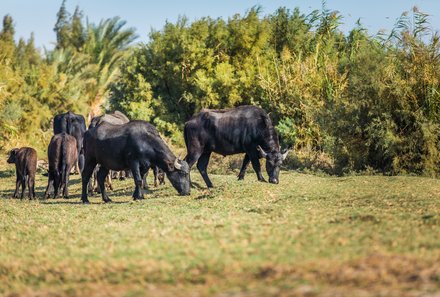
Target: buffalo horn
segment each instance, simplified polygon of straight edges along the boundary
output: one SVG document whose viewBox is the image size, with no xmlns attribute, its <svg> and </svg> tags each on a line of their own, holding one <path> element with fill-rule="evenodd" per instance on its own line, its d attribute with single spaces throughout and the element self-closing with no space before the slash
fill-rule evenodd
<svg viewBox="0 0 440 297">
<path fill-rule="evenodd" d="M 174 162 L 174 166 L 177 170 L 181 170 L 182 166 L 182 164 L 180 163 L 178 158 L 176 158 Z"/>
<path fill-rule="evenodd" d="M 260 145 L 259 146 L 258 144 L 257 149 L 260 153 L 261 155 L 261 157 L 265 158 L 267 157 L 267 153 L 262 149 Z"/>
</svg>

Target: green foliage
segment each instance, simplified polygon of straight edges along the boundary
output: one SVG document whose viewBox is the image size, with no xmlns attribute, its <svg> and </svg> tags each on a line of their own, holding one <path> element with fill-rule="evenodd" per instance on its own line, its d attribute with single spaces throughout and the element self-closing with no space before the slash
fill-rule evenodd
<svg viewBox="0 0 440 297">
<path fill-rule="evenodd" d="M 128 47 L 136 37 L 132 28 L 124 28 L 125 22 L 116 17 L 102 21 L 97 25 L 91 23 L 83 24 L 83 15 L 78 6 L 72 17 L 66 9 L 64 0 L 57 15 L 57 22 L 54 29 L 57 35 L 57 43 L 55 49 L 47 52 L 42 56 L 35 47 L 33 33 L 28 41 L 21 39 L 15 45 L 13 19 L 8 15 L 4 17 L 3 26 L 0 35 L 0 147 L 7 149 L 13 146 L 29 145 L 36 147 L 39 152 L 44 152 L 49 140 L 52 128 L 50 122 L 54 115 L 69 110 L 91 117 L 99 113 L 101 109 L 105 104 L 109 95 L 109 86 L 117 79 L 119 72 L 119 67 L 126 55 Z M 132 116 L 137 117 L 144 113 L 138 112 Z M 145 106 L 134 106 L 135 111 Z"/>
<path fill-rule="evenodd" d="M 158 126 L 159 131 L 178 145 L 183 146 L 182 133 L 183 124 L 195 113 L 204 108 L 220 109 L 249 104 L 260 106 L 269 113 L 285 145 L 293 145 L 299 160 L 315 160 L 338 174 L 368 170 L 391 174 L 408 173 L 435 175 L 440 174 L 440 146 L 438 133 L 440 116 L 440 36 L 430 29 L 429 16 L 416 8 L 402 14 L 390 35 L 371 36 L 360 22 L 345 36 L 340 30 L 342 15 L 328 8 L 324 0 L 322 9 L 304 15 L 299 9 L 280 8 L 270 15 L 262 16 L 260 7 L 253 7 L 243 15 L 237 14 L 227 19 L 202 18 L 191 22 L 183 15 L 174 23 L 167 22 L 160 30 L 152 30 L 148 43 L 131 46 L 136 37 L 133 28 L 125 28 L 126 23 L 117 17 L 106 19 L 97 24 L 85 23 L 82 11 L 77 7 L 72 15 L 67 11 L 64 0 L 58 12 L 54 30 L 57 36 L 56 48 L 42 55 L 35 48 L 33 36 L 14 42 L 14 25 L 11 16 L 5 16 L 0 36 L 0 144 L 7 147 L 29 141 L 45 146 L 51 118 L 57 113 L 72 110 L 90 118 L 104 111 L 121 110 L 131 118 L 147 120 Z"/>
<path fill-rule="evenodd" d="M 296 126 L 291 118 L 283 118 L 285 119 L 281 119 L 276 127 L 276 129 L 279 133 L 279 137 L 282 139 L 282 143 L 286 145 L 286 146 L 293 147 L 296 142 L 297 134 Z"/>
</svg>

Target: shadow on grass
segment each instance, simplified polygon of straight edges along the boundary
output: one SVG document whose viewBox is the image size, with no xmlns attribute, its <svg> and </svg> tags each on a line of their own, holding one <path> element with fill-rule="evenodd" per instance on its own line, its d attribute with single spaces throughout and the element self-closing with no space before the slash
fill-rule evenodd
<svg viewBox="0 0 440 297">
<path fill-rule="evenodd" d="M 203 194 L 199 195 L 193 199 L 196 200 L 200 200 L 209 199 L 213 199 L 215 198 L 214 195 L 215 197 L 214 193 L 205 193 Z"/>
<path fill-rule="evenodd" d="M 192 180 L 191 184 L 191 188 L 202 189 L 207 189 L 207 188 L 203 186 L 196 182 L 193 182 Z"/>
<path fill-rule="evenodd" d="M 75 205 L 83 205 L 81 199 L 79 198 L 67 198 L 69 199 L 59 200 L 59 199 L 50 201 L 52 200 L 50 199 L 44 200 L 40 200 L 41 205 L 42 204 L 55 205 L 64 205 L 68 204 Z M 100 199 L 96 201 L 90 201 L 89 205 L 93 204 L 101 204 L 99 205 L 107 204 L 111 205 L 112 204 L 126 204 L 132 202 L 130 201 L 114 201 L 107 203 L 105 203 Z M 87 206 L 89 204 L 83 204 Z"/>
<path fill-rule="evenodd" d="M 0 178 L 7 178 L 15 176 L 15 171 L 13 170 L 3 170 L 1 171 L 0 172 Z"/>
</svg>

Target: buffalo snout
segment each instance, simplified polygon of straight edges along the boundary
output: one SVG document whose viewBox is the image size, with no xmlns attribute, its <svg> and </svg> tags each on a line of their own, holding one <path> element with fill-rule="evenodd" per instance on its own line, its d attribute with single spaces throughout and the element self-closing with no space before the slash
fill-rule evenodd
<svg viewBox="0 0 440 297">
<path fill-rule="evenodd" d="M 268 180 L 270 181 L 268 182 L 275 184 L 279 184 L 279 180 L 277 178 L 273 178 Z"/>
</svg>

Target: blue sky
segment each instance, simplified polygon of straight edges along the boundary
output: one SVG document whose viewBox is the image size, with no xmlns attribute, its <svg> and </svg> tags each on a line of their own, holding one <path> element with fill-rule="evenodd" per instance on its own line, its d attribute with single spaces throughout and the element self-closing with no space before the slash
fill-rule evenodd
<svg viewBox="0 0 440 297">
<path fill-rule="evenodd" d="M 118 16 L 127 21 L 127 26 L 135 27 L 139 36 L 138 41 L 146 41 L 151 28 L 161 29 L 166 20 L 173 22 L 181 15 L 186 15 L 191 21 L 205 16 L 228 18 L 236 13 L 244 14 L 251 6 L 260 5 L 264 15 L 272 13 L 279 7 L 283 6 L 290 8 L 299 7 L 302 13 L 308 13 L 315 9 L 321 9 L 321 0 L 224 0 L 220 1 L 198 0 L 128 0 L 124 1 L 118 0 L 67 0 L 67 8 L 72 14 L 77 4 L 92 23 L 98 23 L 101 19 Z M 434 29 L 440 31 L 440 0 L 371 0 L 367 1 L 359 0 L 327 0 L 327 8 L 338 11 L 344 16 L 342 30 L 347 31 L 353 27 L 359 17 L 372 35 L 383 29 L 389 32 L 396 20 L 403 11 L 408 11 L 414 6 L 431 15 L 431 24 Z M 10 14 L 14 19 L 17 38 L 21 37 L 28 39 L 32 31 L 35 33 L 36 44 L 40 47 L 52 48 L 55 40 L 55 34 L 53 28 L 56 21 L 56 14 L 61 4 L 61 0 L 0 0 L 0 15 L 3 19 L 4 14 Z"/>
</svg>

